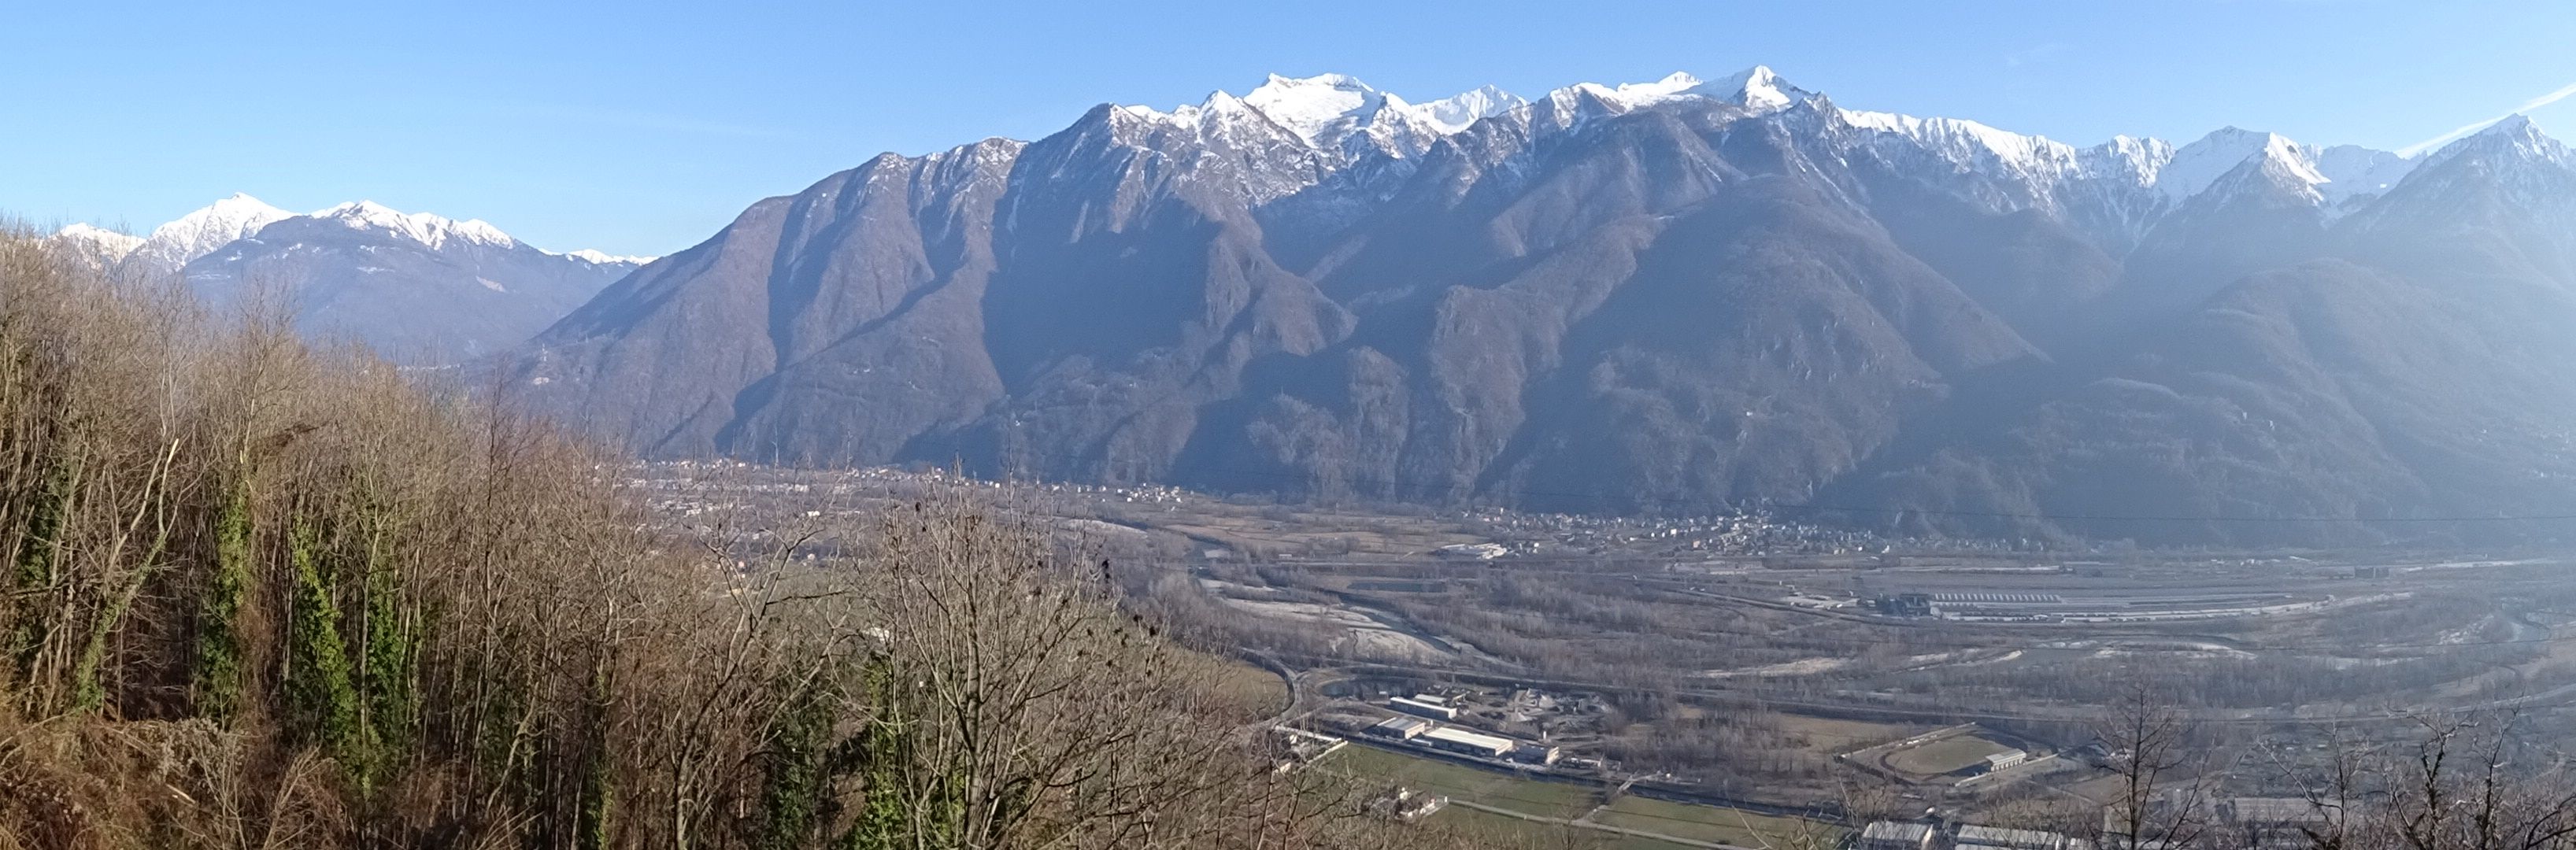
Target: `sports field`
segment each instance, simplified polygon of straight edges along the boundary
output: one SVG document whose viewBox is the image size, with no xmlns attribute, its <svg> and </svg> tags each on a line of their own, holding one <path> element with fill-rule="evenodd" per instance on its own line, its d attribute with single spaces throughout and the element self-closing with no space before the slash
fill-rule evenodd
<svg viewBox="0 0 2576 850">
<path fill-rule="evenodd" d="M 1690 804 L 1626 795 L 1592 818 L 1594 822 L 1693 840 L 1714 842 L 1746 847 L 1769 847 L 1783 850 L 1836 847 L 1843 831 L 1840 827 L 1794 818 L 1766 815 L 1735 809 Z"/>
<path fill-rule="evenodd" d="M 1971 735 L 1957 735 L 1914 747 L 1907 748 L 1885 755 L 1883 763 L 1890 769 L 1920 777 L 1929 777 L 1947 774 L 1978 763 L 1993 754 L 2010 752 L 2012 748 Z"/>
</svg>

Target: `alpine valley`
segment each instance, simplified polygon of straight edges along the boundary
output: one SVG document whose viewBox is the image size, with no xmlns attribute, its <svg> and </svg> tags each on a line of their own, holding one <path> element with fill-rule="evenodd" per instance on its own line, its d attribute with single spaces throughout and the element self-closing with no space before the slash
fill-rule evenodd
<svg viewBox="0 0 2576 850">
<path fill-rule="evenodd" d="M 1104 104 L 1036 142 L 991 139 L 924 156 L 882 155 L 790 196 L 760 201 L 703 244 L 644 266 L 559 320 L 504 365 L 513 391 L 652 455 L 810 464 L 932 462 L 992 475 L 1570 511 L 1692 513 L 1755 506 L 1906 532 L 2213 542 L 2477 535 L 2522 526 L 2427 521 L 2576 511 L 2576 159 L 2518 117 L 2415 157 L 2227 128 L 2186 144 L 2123 137 L 2085 148 L 1960 120 L 1849 110 L 1759 67 L 1721 79 L 1567 87 L 1530 101 L 1491 88 L 1418 104 L 1339 75 L 1286 79 L 1170 110 Z M 327 211 L 191 262 L 191 280 L 285 263 L 337 214 Z"/>
</svg>

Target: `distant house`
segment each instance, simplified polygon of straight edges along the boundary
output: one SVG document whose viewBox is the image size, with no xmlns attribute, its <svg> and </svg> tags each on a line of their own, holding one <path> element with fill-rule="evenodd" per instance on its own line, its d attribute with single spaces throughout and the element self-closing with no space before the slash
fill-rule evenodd
<svg viewBox="0 0 2576 850">
<path fill-rule="evenodd" d="M 1367 809 L 1381 817 L 1407 822 L 1417 821 L 1434 813 L 1447 805 L 1449 801 L 1447 797 L 1420 792 L 1407 788 L 1398 787 L 1368 802 Z"/>
</svg>

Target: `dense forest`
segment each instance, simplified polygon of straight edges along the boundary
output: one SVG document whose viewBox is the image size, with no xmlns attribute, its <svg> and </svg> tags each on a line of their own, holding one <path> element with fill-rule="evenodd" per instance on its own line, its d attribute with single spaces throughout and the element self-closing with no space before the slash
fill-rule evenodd
<svg viewBox="0 0 2576 850">
<path fill-rule="evenodd" d="M 1310 772 L 1274 773 L 1252 730 L 1275 705 L 1248 706 L 1214 686 L 1226 665 L 1168 640 L 1151 617 L 1122 608 L 1104 564 L 1007 509 L 958 495 L 923 500 L 859 528 L 830 529 L 832 558 L 735 551 L 655 531 L 619 482 L 619 461 L 487 397 L 394 368 L 364 352 L 311 348 L 258 308 L 215 318 L 175 292 L 68 268 L 23 234 L 0 238 L 0 848 L 497 847 L 989 848 L 1264 847 L 1492 844 L 1357 817 L 1356 794 Z"/>
</svg>

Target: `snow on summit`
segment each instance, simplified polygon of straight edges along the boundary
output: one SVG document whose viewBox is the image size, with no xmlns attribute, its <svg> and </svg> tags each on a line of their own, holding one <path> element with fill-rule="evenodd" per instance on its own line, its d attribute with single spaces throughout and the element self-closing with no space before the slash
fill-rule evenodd
<svg viewBox="0 0 2576 850">
<path fill-rule="evenodd" d="M 2249 163 L 2296 186 L 2318 203 L 2337 207 L 2354 198 L 2383 193 L 2426 160 L 2354 146 L 2316 148 L 2276 135 L 2229 127 L 2179 147 L 2159 139 L 2122 136 L 2082 149 L 2041 136 L 2011 132 L 1970 120 L 1839 108 L 1765 66 L 1759 65 L 1709 81 L 1681 71 L 1653 81 L 1606 84 L 1584 82 L 1552 90 L 1542 99 L 1557 127 L 1572 126 L 1587 115 L 1618 114 L 1696 99 L 1732 103 L 1755 117 L 1782 115 L 1804 105 L 1831 114 L 1852 129 L 1932 152 L 1958 169 L 2040 185 L 2075 179 L 2105 180 L 2153 191 L 2171 203 L 2199 194 L 2236 169 Z M 1236 121 L 1265 120 L 1320 151 L 1348 150 L 1355 139 L 1377 139 L 1381 148 L 1404 156 L 1429 144 L 1401 142 L 1410 127 L 1434 138 L 1463 132 L 1483 119 L 1531 107 L 1532 101 L 1492 86 L 1419 105 L 1340 73 L 1294 78 L 1274 74 L 1240 100 L 1220 90 L 1198 107 L 1184 106 L 1167 113 L 1141 107 L 1125 107 L 1131 114 L 1208 129 Z M 2480 135 L 2513 137 L 2520 126 L 2508 120 Z"/>
<path fill-rule="evenodd" d="M 1685 72 L 1676 72 L 1656 81 L 1644 83 L 1626 83 L 1610 86 L 1593 83 L 1580 83 L 1551 93 L 1551 99 L 1561 93 L 1584 93 L 1625 109 L 1636 109 L 1684 96 L 1703 85 L 1698 78 Z"/>
<path fill-rule="evenodd" d="M 245 194 L 237 193 L 155 228 L 124 260 L 145 275 L 156 276 L 174 273 L 189 262 L 212 252 L 231 242 L 255 233 L 263 227 L 293 215 Z"/>
<path fill-rule="evenodd" d="M 1501 114 L 1526 104 L 1525 99 L 1491 85 L 1486 85 L 1470 91 L 1417 105 L 1414 113 L 1444 134 L 1462 132 L 1479 120 Z"/>
<path fill-rule="evenodd" d="M 1480 120 L 1511 110 L 1527 102 L 1492 85 L 1418 105 L 1345 74 L 1324 74 L 1300 79 L 1273 74 L 1241 98 L 1219 89 L 1196 106 L 1183 105 L 1168 112 L 1140 106 L 1120 107 L 1130 115 L 1165 124 L 1189 127 L 1204 133 L 1240 135 L 1255 131 L 1243 125 L 1260 121 L 1283 130 L 1318 151 L 1348 151 L 1357 140 L 1402 157 L 1416 154 L 1439 136 L 1461 132 Z"/>
<path fill-rule="evenodd" d="M 109 263 L 122 260 L 144 244 L 145 238 L 83 223 L 75 223 L 62 229 L 50 238 L 51 242 L 72 247 Z"/>
<path fill-rule="evenodd" d="M 133 236 L 83 223 L 71 224 L 47 239 L 49 243 L 77 253 L 94 269 L 121 268 L 124 272 L 155 276 L 176 273 L 193 261 L 215 253 L 236 241 L 253 237 L 268 226 L 292 219 L 321 220 L 355 230 L 385 233 L 432 250 L 468 245 L 510 248 L 523 244 L 489 223 L 477 219 L 457 220 L 429 213 L 406 213 L 369 201 L 344 203 L 300 216 L 264 203 L 246 194 L 237 193 L 155 228 L 148 236 Z M 658 258 L 610 255 L 596 250 L 546 253 L 594 265 L 644 264 Z"/>
<path fill-rule="evenodd" d="M 1767 66 L 1758 65 L 1744 71 L 1696 87 L 1692 92 L 1729 101 L 1759 113 L 1778 111 L 1813 97 L 1812 93 L 1788 83 Z"/>
<path fill-rule="evenodd" d="M 370 201 L 360 201 L 338 205 L 311 213 L 308 217 L 331 221 L 353 229 L 385 232 L 435 250 L 465 244 L 510 248 L 523 244 L 498 228 L 479 219 L 457 220 L 429 213 L 404 213 Z M 642 265 L 659 258 L 642 256 L 615 256 L 592 248 L 567 252 L 543 251 L 551 256 L 567 257 L 595 265 L 631 264 Z"/>
<path fill-rule="evenodd" d="M 560 254 L 597 265 L 631 264 L 639 266 L 648 264 L 660 258 L 655 256 L 623 256 L 611 255 L 595 249 L 581 249 Z"/>
<path fill-rule="evenodd" d="M 333 221 L 355 229 L 367 229 L 385 231 L 434 249 L 441 248 L 455 241 L 502 247 L 517 245 L 516 240 L 482 220 L 458 221 L 429 213 L 407 214 L 366 200 L 339 205 L 312 213 L 310 217 Z"/>
<path fill-rule="evenodd" d="M 1324 132 L 1339 123 L 1373 114 L 1388 100 L 1384 94 L 1354 78 L 1338 74 L 1328 74 L 1302 79 L 1294 79 L 1272 74 L 1266 82 L 1242 97 L 1241 101 L 1310 143 L 1317 143 Z"/>
</svg>

